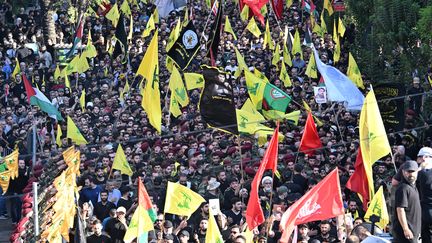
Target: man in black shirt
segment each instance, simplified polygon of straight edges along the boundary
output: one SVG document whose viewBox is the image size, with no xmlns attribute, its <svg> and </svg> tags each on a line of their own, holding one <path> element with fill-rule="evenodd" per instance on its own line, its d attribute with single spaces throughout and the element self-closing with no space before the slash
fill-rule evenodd
<svg viewBox="0 0 432 243">
<path fill-rule="evenodd" d="M 112 202 L 108 201 L 108 191 L 105 190 L 100 193 L 100 195 L 101 201 L 96 204 L 94 208 L 94 215 L 100 220 L 102 220 L 110 216 L 109 215 L 110 210 L 116 208 L 116 207 Z"/>
<path fill-rule="evenodd" d="M 236 197 L 235 197 L 231 199 L 232 207 L 232 209 L 225 212 L 225 214 L 227 217 L 228 222 L 229 226 L 236 225 L 241 225 L 242 215 L 242 203 L 240 198 Z"/>
<path fill-rule="evenodd" d="M 112 241 L 110 237 L 102 233 L 102 225 L 99 220 L 98 222 L 94 223 L 92 229 L 93 235 L 87 237 L 87 242 L 96 243 L 112 243 Z"/>
<path fill-rule="evenodd" d="M 432 242 L 432 158 L 426 158 L 422 165 L 420 165 L 424 168 L 420 171 L 419 170 L 417 182 L 419 192 L 422 211 L 422 242 Z"/>
<path fill-rule="evenodd" d="M 421 208 L 419 196 L 415 183 L 418 175 L 418 164 L 414 161 L 407 161 L 401 166 L 403 177 L 401 182 L 398 186 L 395 193 L 395 217 L 393 219 L 393 232 L 394 242 L 398 243 L 401 242 L 418 242 L 421 230 Z"/>
</svg>

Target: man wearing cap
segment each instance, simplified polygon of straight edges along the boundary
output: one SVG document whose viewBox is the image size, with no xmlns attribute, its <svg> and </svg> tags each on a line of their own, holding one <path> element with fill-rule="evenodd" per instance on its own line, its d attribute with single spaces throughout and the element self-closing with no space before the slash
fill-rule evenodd
<svg viewBox="0 0 432 243">
<path fill-rule="evenodd" d="M 106 225 L 105 230 L 107 233 L 111 238 L 113 243 L 123 243 L 123 239 L 127 229 L 127 225 L 125 216 L 126 214 L 126 209 L 123 207 L 118 207 L 116 213 L 117 213 L 117 217 L 109 220 Z"/>
<path fill-rule="evenodd" d="M 179 242 L 182 243 L 188 243 L 190 236 L 189 232 L 187 230 L 183 230 L 178 234 Z"/>
<path fill-rule="evenodd" d="M 415 183 L 416 182 L 419 168 L 417 162 L 411 160 L 406 162 L 401 166 L 403 178 L 396 189 L 395 196 L 395 211 L 392 224 L 393 226 L 393 232 L 394 242 L 398 243 L 401 242 L 418 242 L 421 230 L 421 208 L 419 196 Z"/>
<path fill-rule="evenodd" d="M 428 147 L 424 147 L 420 149 L 417 156 L 417 162 L 423 169 L 423 162 L 425 162 L 427 160 L 432 158 L 432 148 Z M 403 171 L 399 170 L 398 171 L 392 180 L 392 185 L 396 187 L 401 180 L 402 178 L 402 172 Z"/>
<path fill-rule="evenodd" d="M 424 157 L 424 162 L 421 164 L 422 170 L 419 171 L 417 181 L 417 185 L 419 192 L 422 211 L 422 242 L 432 242 L 432 157 Z"/>
</svg>

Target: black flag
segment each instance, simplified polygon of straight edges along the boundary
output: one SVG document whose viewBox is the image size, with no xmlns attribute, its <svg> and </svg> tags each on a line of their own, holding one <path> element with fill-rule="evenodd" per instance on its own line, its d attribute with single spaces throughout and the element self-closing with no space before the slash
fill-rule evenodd
<svg viewBox="0 0 432 243">
<path fill-rule="evenodd" d="M 206 121 L 209 126 L 234 134 L 238 134 L 237 120 L 233 94 L 233 90 L 229 81 L 226 77 L 226 74 L 213 67 L 203 66 L 203 74 L 205 82 L 204 87 L 201 94 L 199 107 L 202 118 Z"/>
<path fill-rule="evenodd" d="M 218 50 L 220 40 L 221 28 L 222 24 L 223 0 L 215 0 L 214 5 L 218 4 L 216 16 L 216 18 L 212 26 L 212 30 L 214 30 L 213 35 L 210 40 L 208 51 L 209 49 L 208 56 L 209 54 L 211 60 L 212 66 L 215 66 Z M 212 7 L 215 8 L 215 6 Z"/>
<path fill-rule="evenodd" d="M 121 14 L 118 21 L 117 27 L 115 33 L 116 42 L 115 47 L 113 53 L 113 59 L 117 58 L 120 54 L 124 54 L 123 58 L 122 63 L 126 63 L 127 61 L 127 53 L 128 49 L 127 40 L 127 36 L 125 28 L 123 14 Z"/>
<path fill-rule="evenodd" d="M 189 64 L 192 60 L 198 50 L 200 45 L 199 41 L 200 41 L 197 33 L 192 21 L 189 21 L 188 25 L 182 30 L 179 36 L 176 41 L 170 49 L 167 54 L 170 57 L 176 62 L 180 69 L 184 70 Z"/>
</svg>

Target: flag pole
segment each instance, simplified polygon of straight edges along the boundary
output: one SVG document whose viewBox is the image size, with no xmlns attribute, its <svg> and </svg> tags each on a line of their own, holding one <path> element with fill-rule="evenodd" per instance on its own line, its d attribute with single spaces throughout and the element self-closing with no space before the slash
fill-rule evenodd
<svg viewBox="0 0 432 243">
<path fill-rule="evenodd" d="M 270 195 L 269 202 L 269 206 L 270 216 L 272 213 L 272 203 L 274 190 L 273 189 L 275 183 L 274 182 L 274 176 L 276 171 L 273 171 L 272 172 L 272 185 Z M 266 237 L 268 237 L 268 235 L 272 227 L 271 228 L 272 223 L 273 222 L 269 221 L 267 226 L 266 229 Z M 279 121 L 277 121 L 277 128 L 276 128 L 279 133 Z M 276 136 L 280 135 L 277 132 Z M 277 171 L 277 162 L 276 164 L 276 169 Z M 272 218 L 271 216 L 270 218 Z"/>
</svg>

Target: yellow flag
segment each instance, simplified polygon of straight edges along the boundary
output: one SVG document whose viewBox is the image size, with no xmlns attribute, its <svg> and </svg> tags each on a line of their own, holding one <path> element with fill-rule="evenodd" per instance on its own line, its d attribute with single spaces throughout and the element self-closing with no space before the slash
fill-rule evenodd
<svg viewBox="0 0 432 243">
<path fill-rule="evenodd" d="M 21 72 L 20 67 L 20 63 L 18 59 L 19 58 L 15 58 L 16 64 L 14 69 L 11 75 L 11 78 L 14 79 L 15 79 L 16 75 L 20 74 Z"/>
<path fill-rule="evenodd" d="M 79 65 L 80 59 L 79 55 L 76 55 L 68 64 L 63 70 L 63 72 L 64 72 L 68 75 L 72 74 L 73 72 L 77 72 L 78 70 L 77 66 Z"/>
<path fill-rule="evenodd" d="M 166 47 L 166 51 L 167 53 L 170 49 L 172 47 L 179 36 L 180 35 L 181 25 L 180 18 L 178 18 L 177 24 L 174 29 L 175 30 L 172 30 L 169 37 L 167 41 Z"/>
<path fill-rule="evenodd" d="M 150 124 L 160 133 L 161 131 L 161 122 L 162 116 L 160 99 L 159 82 L 158 45 L 158 31 L 156 30 L 142 61 L 136 73 L 142 75 L 146 82 L 145 87 L 142 92 L 143 97 L 142 100 L 142 106 L 146 112 L 148 116 Z"/>
<path fill-rule="evenodd" d="M 347 75 L 350 80 L 358 87 L 362 89 L 365 89 L 360 71 L 355 60 L 353 56 L 350 51 L 349 56 L 348 67 L 347 71 Z"/>
<path fill-rule="evenodd" d="M 158 24 L 159 22 L 159 17 L 158 8 L 155 8 L 154 13 L 153 11 L 153 16 L 155 24 Z"/>
<path fill-rule="evenodd" d="M 344 36 L 346 29 L 340 17 L 338 19 L 338 34 L 342 37 Z"/>
<path fill-rule="evenodd" d="M 324 0 L 324 5 L 323 3 L 324 10 L 325 8 L 328 12 L 330 17 L 333 13 L 333 9 L 332 5 L 331 0 Z"/>
<path fill-rule="evenodd" d="M 242 21 L 247 21 L 249 18 L 249 9 L 248 5 L 244 5 L 240 15 Z"/>
<path fill-rule="evenodd" d="M 246 84 L 250 98 L 253 104 L 255 104 L 256 109 L 259 110 L 262 108 L 262 100 L 264 96 L 264 91 L 266 83 L 247 70 L 245 70 L 245 74 Z"/>
<path fill-rule="evenodd" d="M 247 25 L 246 29 L 251 33 L 257 38 L 259 38 L 261 34 L 261 32 L 258 27 L 254 18 L 251 18 L 249 21 L 248 25 Z"/>
<path fill-rule="evenodd" d="M 171 96 L 170 99 L 170 103 L 169 110 L 172 115 L 177 118 L 178 117 L 182 114 L 182 112 L 180 108 L 180 106 L 175 96 Z"/>
<path fill-rule="evenodd" d="M 122 174 L 125 174 L 129 176 L 132 176 L 133 172 L 126 158 L 126 156 L 122 147 L 121 144 L 119 144 L 116 152 L 114 160 L 112 165 L 112 169 L 115 169 L 121 171 Z"/>
<path fill-rule="evenodd" d="M 189 14 L 188 9 L 186 6 L 184 16 L 182 24 L 182 27 L 186 27 L 189 22 Z"/>
<path fill-rule="evenodd" d="M 130 88 L 127 80 L 126 79 L 126 83 L 121 93 L 120 94 L 119 99 L 122 101 L 124 101 L 124 94 L 128 92 L 129 92 Z"/>
<path fill-rule="evenodd" d="M 320 16 L 321 26 L 321 36 L 323 37 L 326 32 L 327 34 L 327 25 L 324 18 L 324 12 L 323 10 Z"/>
<path fill-rule="evenodd" d="M 68 115 L 67 120 L 67 138 L 70 138 L 75 144 L 79 145 L 88 143 L 81 133 L 80 131 L 71 118 Z"/>
<path fill-rule="evenodd" d="M 64 73 L 65 85 L 70 91 L 71 89 L 71 87 L 70 82 L 68 78 L 68 75 Z"/>
<path fill-rule="evenodd" d="M 265 119 L 261 114 L 257 112 L 255 108 L 256 113 L 254 113 L 250 112 L 243 108 L 241 109 L 236 109 L 237 124 L 239 132 L 245 134 L 249 134 L 254 135 L 257 130 L 257 128 L 260 123 L 265 121 Z"/>
<path fill-rule="evenodd" d="M 373 183 L 372 166 L 379 159 L 391 153 L 391 149 L 380 113 L 373 89 L 371 89 L 365 98 L 360 115 L 359 126 L 360 144 L 364 166 L 368 180 L 371 198 L 372 198 L 374 185 Z"/>
<path fill-rule="evenodd" d="M 294 40 L 292 50 L 292 55 L 295 55 L 296 53 L 300 53 L 301 59 L 303 59 L 303 53 L 301 48 L 300 37 L 298 30 L 297 28 L 294 36 Z"/>
<path fill-rule="evenodd" d="M 283 62 L 287 65 L 291 67 L 292 65 L 292 61 L 291 56 L 289 52 L 287 47 L 286 42 L 284 42 L 283 51 Z"/>
<path fill-rule="evenodd" d="M 91 33 L 90 29 L 89 28 L 87 43 L 85 48 L 82 54 L 82 56 L 90 58 L 93 58 L 97 56 L 97 51 L 94 45 L 92 44 Z"/>
<path fill-rule="evenodd" d="M 184 77 L 186 84 L 187 89 L 190 90 L 204 87 L 204 80 L 203 75 L 196 73 L 184 73 Z"/>
<path fill-rule="evenodd" d="M 294 111 L 284 115 L 284 118 L 287 120 L 292 121 L 294 125 L 298 125 L 299 118 L 301 113 L 298 109 L 297 111 Z"/>
<path fill-rule="evenodd" d="M 19 154 L 18 149 L 16 149 L 10 154 L 4 157 L 4 161 L 6 164 L 6 166 L 10 172 L 10 178 L 13 179 L 17 178 L 18 176 L 18 169 L 19 171 L 18 162 L 18 158 Z"/>
<path fill-rule="evenodd" d="M 260 10 L 261 15 L 263 15 L 265 17 L 267 15 L 268 9 L 267 11 L 267 6 L 265 5 L 264 4 Z"/>
<path fill-rule="evenodd" d="M 80 100 L 81 111 L 82 110 L 84 113 L 86 103 L 85 96 L 86 96 L 86 92 L 84 88 L 81 93 Z"/>
<path fill-rule="evenodd" d="M 166 199 L 164 209 L 164 213 L 169 213 L 177 215 L 186 216 L 190 217 L 198 208 L 205 200 L 202 196 L 188 188 L 178 183 L 168 182 L 166 194 Z"/>
<path fill-rule="evenodd" d="M 220 243 L 224 242 L 224 241 L 220 232 L 219 229 L 218 225 L 215 219 L 214 213 L 210 207 L 209 209 L 209 214 L 208 225 L 205 238 L 205 243 Z"/>
<path fill-rule="evenodd" d="M 335 63 L 339 62 L 341 53 L 341 49 L 340 44 L 339 36 L 336 36 L 335 43 L 334 51 L 333 55 L 333 59 Z"/>
<path fill-rule="evenodd" d="M 338 40 L 338 35 L 336 25 L 336 20 L 334 20 L 333 23 L 333 31 L 332 35 L 333 33 L 332 37 L 333 35 L 333 39 L 335 42 L 337 38 Z"/>
<path fill-rule="evenodd" d="M 228 16 L 226 16 L 225 21 L 224 27 L 224 31 L 231 34 L 236 41 L 237 39 L 237 38 L 235 34 L 229 21 Z"/>
<path fill-rule="evenodd" d="M 271 60 L 272 65 L 278 66 L 276 65 L 279 63 L 280 59 L 280 46 L 277 42 L 276 47 L 273 54 L 272 61 Z"/>
<path fill-rule="evenodd" d="M 309 61 L 308 65 L 305 72 L 306 75 L 311 78 L 316 78 L 318 77 L 317 72 L 317 68 L 314 55 L 311 55 Z"/>
<path fill-rule="evenodd" d="M 117 27 L 117 25 L 120 15 L 117 3 L 115 3 L 110 10 L 105 16 L 105 17 L 111 21 L 114 27 Z"/>
<path fill-rule="evenodd" d="M 318 36 L 323 37 L 323 35 L 322 30 L 320 25 L 316 24 L 315 24 L 312 30 L 313 33 L 317 33 Z"/>
<path fill-rule="evenodd" d="M 285 87 L 291 87 L 292 85 L 292 83 L 288 73 L 286 69 L 285 63 L 283 62 L 282 62 L 279 78 L 282 82 L 283 81 Z"/>
<path fill-rule="evenodd" d="M 236 55 L 237 61 L 238 66 L 237 69 L 234 74 L 235 77 L 239 77 L 244 70 L 248 70 L 248 67 L 243 57 L 236 47 L 234 47 Z"/>
<path fill-rule="evenodd" d="M 58 80 L 61 75 L 61 72 L 59 66 L 56 66 L 56 68 L 54 74 L 54 79 L 57 80 Z"/>
<path fill-rule="evenodd" d="M 189 102 L 189 97 L 180 74 L 177 68 L 174 65 L 173 69 L 169 82 L 169 87 L 171 91 L 171 97 L 175 96 L 176 101 L 183 107 L 185 107 Z"/>
<path fill-rule="evenodd" d="M 266 49 L 267 43 L 270 50 L 274 50 L 274 46 L 272 40 L 270 30 L 268 19 L 267 19 L 266 23 L 266 27 L 264 35 L 264 38 L 263 49 Z"/>
<path fill-rule="evenodd" d="M 288 8 L 293 4 L 293 0 L 286 0 L 286 8 Z"/>
<path fill-rule="evenodd" d="M 120 8 L 121 11 L 125 14 L 129 16 L 131 16 L 131 10 L 127 0 L 124 0 Z"/>
<path fill-rule="evenodd" d="M 144 38 L 150 35 L 151 31 L 155 29 L 155 26 L 154 19 L 153 15 L 151 15 L 146 25 L 146 27 L 144 31 L 143 32 L 142 37 Z"/>
<path fill-rule="evenodd" d="M 6 170 L 6 171 L 0 173 L 0 187 L 2 188 L 3 194 L 4 195 L 6 193 L 9 186 L 10 176 L 10 171 Z"/>
<path fill-rule="evenodd" d="M 133 22 L 133 16 L 131 16 L 130 19 L 129 34 L 128 32 L 127 40 L 132 40 L 134 31 Z"/>
<path fill-rule="evenodd" d="M 376 223 L 381 229 L 385 229 L 387 225 L 389 222 L 389 216 L 383 191 L 383 187 L 381 185 L 380 187 L 370 202 L 369 205 L 368 209 L 364 217 L 366 221 L 370 222 L 369 218 L 373 215 L 376 215 L 380 217 L 380 221 Z"/>
<path fill-rule="evenodd" d="M 76 67 L 77 68 L 77 72 L 79 73 L 83 73 L 90 69 L 90 67 L 86 57 L 84 55 L 80 55 L 80 58 L 77 60 L 79 60 Z"/>
<path fill-rule="evenodd" d="M 57 130 L 56 141 L 56 145 L 57 143 L 58 147 L 61 147 L 62 145 L 62 141 L 61 136 L 62 138 L 62 132 L 61 127 L 58 123 L 57 125 Z"/>
<path fill-rule="evenodd" d="M 46 86 L 45 75 L 42 75 L 42 86 Z"/>
<path fill-rule="evenodd" d="M 256 68 L 254 68 L 254 75 L 263 81 L 267 83 L 269 82 L 268 78 L 260 71 Z"/>
</svg>

